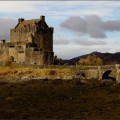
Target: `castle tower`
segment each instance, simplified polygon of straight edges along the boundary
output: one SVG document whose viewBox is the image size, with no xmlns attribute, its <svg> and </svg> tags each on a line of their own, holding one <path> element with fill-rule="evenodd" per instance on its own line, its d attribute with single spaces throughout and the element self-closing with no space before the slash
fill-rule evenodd
<svg viewBox="0 0 120 120">
<path fill-rule="evenodd" d="M 44 17 L 43 15 L 38 18 L 40 19 L 36 19 L 26 20 L 22 18 L 20 18 L 18 19 L 18 23 L 14 28 L 10 30 L 10 40 L 12 44 L 15 44 L 15 47 L 11 49 L 17 49 L 14 51 L 18 51 L 18 47 L 20 49 L 19 52 L 14 54 L 14 56 L 16 63 L 20 62 L 23 63 L 27 63 L 29 62 L 31 64 L 42 64 L 42 63 L 47 65 L 48 64 L 53 64 L 53 59 L 54 55 L 53 48 L 53 27 L 49 27 L 46 22 L 45 19 L 45 15 Z M 21 49 L 22 47 L 23 49 L 22 51 Z M 21 60 L 18 59 L 20 58 Z M 17 44 L 17 48 L 16 46 Z"/>
</svg>

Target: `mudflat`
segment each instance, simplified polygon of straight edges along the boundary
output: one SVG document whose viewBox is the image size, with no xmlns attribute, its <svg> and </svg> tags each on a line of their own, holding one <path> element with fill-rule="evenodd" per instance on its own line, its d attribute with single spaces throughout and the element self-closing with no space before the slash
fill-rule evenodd
<svg viewBox="0 0 120 120">
<path fill-rule="evenodd" d="M 110 84 L 100 83 L 100 82 L 96 80 L 92 80 L 86 83 L 82 83 L 74 80 L 68 81 L 61 80 L 57 80 L 53 79 L 55 80 L 45 80 L 47 81 L 39 80 L 31 80 L 24 82 L 17 83 L 7 82 L 4 81 L 0 82 L 0 119 L 10 119 L 14 120 L 19 119 L 76 119 L 101 120 L 112 120 L 116 119 L 119 120 L 120 118 L 120 84 Z"/>
</svg>

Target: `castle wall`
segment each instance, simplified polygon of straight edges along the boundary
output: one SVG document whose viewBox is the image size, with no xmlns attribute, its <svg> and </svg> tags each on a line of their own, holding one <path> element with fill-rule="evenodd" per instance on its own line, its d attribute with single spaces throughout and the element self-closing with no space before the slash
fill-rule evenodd
<svg viewBox="0 0 120 120">
<path fill-rule="evenodd" d="M 54 52 L 44 52 L 43 57 L 44 65 L 49 65 L 53 64 L 54 58 L 53 60 L 54 56 Z"/>
<path fill-rule="evenodd" d="M 25 53 L 26 58 L 25 56 L 26 65 L 27 64 L 33 64 L 32 57 L 34 53 L 34 48 L 26 48 Z"/>
<path fill-rule="evenodd" d="M 28 29 L 23 28 L 21 29 L 11 29 L 10 32 L 10 38 L 11 42 L 25 42 L 29 41 L 29 39 L 28 34 L 31 33 L 34 35 L 34 30 L 32 29 L 26 30 Z"/>
<path fill-rule="evenodd" d="M 2 50 L 0 48 L 0 61 L 2 61 Z"/>
<path fill-rule="evenodd" d="M 34 51 L 34 48 L 26 48 L 25 54 L 26 58 L 25 56 L 25 60 L 28 64 L 32 64 L 43 65 L 43 51 Z"/>
<path fill-rule="evenodd" d="M 9 56 L 15 56 L 15 54 L 16 52 L 14 47 L 9 47 Z"/>
<path fill-rule="evenodd" d="M 25 63 L 26 62 L 25 59 L 25 53 L 23 52 L 18 52 L 18 58 L 17 63 Z"/>
<path fill-rule="evenodd" d="M 47 31 L 44 35 L 44 41 L 43 39 L 44 45 L 44 47 L 45 51 L 49 52 L 47 51 L 53 51 L 53 31 L 50 29 L 48 30 Z"/>
<path fill-rule="evenodd" d="M 45 65 L 49 65 L 53 64 L 54 53 L 52 52 L 48 52 L 38 51 L 34 51 L 34 48 L 26 48 L 25 55 L 25 59 L 26 63 L 30 64 Z"/>
<path fill-rule="evenodd" d="M 39 31 L 39 32 L 35 34 L 35 38 L 37 39 L 37 43 L 40 48 L 47 52 L 52 51 L 53 51 L 53 28 L 48 28 L 48 29 L 43 31 Z"/>
<path fill-rule="evenodd" d="M 14 61 L 12 62 L 19 63 L 25 63 L 25 48 L 26 48 L 24 44 L 22 45 L 16 45 L 13 47 L 9 47 L 9 57 L 11 60 L 11 57 Z"/>
<path fill-rule="evenodd" d="M 20 38 L 20 32 L 16 31 L 15 29 L 11 29 L 10 32 L 10 38 L 11 42 L 19 42 Z"/>
<path fill-rule="evenodd" d="M 54 63 L 54 52 L 49 52 L 48 61 L 49 59 L 48 64 L 49 65 L 53 65 Z"/>
<path fill-rule="evenodd" d="M 38 33 L 40 34 L 36 33 L 35 36 L 36 40 L 35 43 L 37 44 L 40 49 L 44 49 L 44 40 L 43 42 L 44 36 L 42 32 Z"/>
<path fill-rule="evenodd" d="M 15 48 L 16 47 L 9 47 L 9 58 L 12 57 L 13 57 L 14 61 L 17 62 L 18 58 L 17 57 L 17 53 L 15 52 L 17 52 Z"/>
<path fill-rule="evenodd" d="M 33 64 L 43 65 L 43 52 L 41 51 L 35 51 L 33 56 L 33 60 L 32 58 L 33 61 Z"/>
<path fill-rule="evenodd" d="M 9 59 L 9 57 L 8 46 L 5 44 L 0 44 L 0 61 L 4 61 L 8 59 Z"/>
</svg>

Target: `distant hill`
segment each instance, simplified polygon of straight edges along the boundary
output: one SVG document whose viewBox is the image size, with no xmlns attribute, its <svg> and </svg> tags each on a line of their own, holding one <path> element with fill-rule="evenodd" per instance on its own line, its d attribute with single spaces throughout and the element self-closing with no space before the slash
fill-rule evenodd
<svg viewBox="0 0 120 120">
<path fill-rule="evenodd" d="M 64 63 L 68 63 L 70 65 L 75 65 L 75 63 L 79 61 L 81 58 L 85 58 L 89 55 L 95 55 L 99 57 L 103 60 L 103 64 L 107 65 L 108 64 L 115 64 L 120 63 L 120 52 L 112 53 L 106 53 L 96 52 L 92 52 L 92 53 L 80 56 L 73 58 L 69 60 L 64 60 Z"/>
</svg>

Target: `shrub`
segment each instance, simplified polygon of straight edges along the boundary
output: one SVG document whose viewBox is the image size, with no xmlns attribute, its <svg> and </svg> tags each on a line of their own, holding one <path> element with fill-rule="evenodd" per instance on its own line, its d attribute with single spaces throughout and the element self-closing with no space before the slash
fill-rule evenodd
<svg viewBox="0 0 120 120">
<path fill-rule="evenodd" d="M 55 75 L 56 73 L 56 71 L 54 70 L 50 70 L 48 74 L 49 75 Z"/>
</svg>

